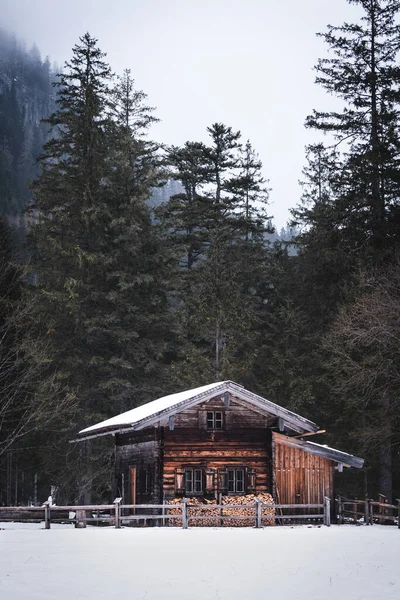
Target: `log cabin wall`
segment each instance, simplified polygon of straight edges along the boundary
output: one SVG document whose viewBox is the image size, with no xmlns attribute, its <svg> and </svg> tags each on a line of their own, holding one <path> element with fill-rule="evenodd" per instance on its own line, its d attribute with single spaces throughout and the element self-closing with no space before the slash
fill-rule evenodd
<svg viewBox="0 0 400 600">
<path fill-rule="evenodd" d="M 125 503 L 152 503 L 156 504 L 162 501 L 162 493 L 160 483 L 160 472 L 162 468 L 161 460 L 162 456 L 162 437 L 160 429 L 152 427 L 135 432 L 116 435 L 115 464 L 115 472 L 118 495 L 123 497 Z M 135 481 L 131 481 L 134 473 L 136 475 Z"/>
<path fill-rule="evenodd" d="M 290 446 L 290 438 L 274 432 L 273 436 L 274 488 L 276 501 L 283 504 L 304 504 L 323 503 L 324 496 L 329 496 L 333 501 L 333 477 L 334 463 L 327 459 Z"/>
<path fill-rule="evenodd" d="M 222 397 L 217 397 L 176 414 L 171 418 L 162 420 L 157 426 L 129 433 L 116 434 L 116 474 L 118 495 L 123 495 L 125 502 L 133 502 L 132 493 L 136 503 L 159 503 L 177 496 L 187 495 L 184 480 L 186 470 L 202 471 L 202 492 L 193 495 L 217 498 L 218 492 L 231 493 L 226 487 L 228 471 L 243 469 L 245 476 L 245 493 L 271 492 L 279 503 L 322 503 L 325 494 L 333 499 L 333 473 L 334 463 L 330 460 L 294 447 L 295 439 L 271 431 L 271 427 L 276 427 L 276 419 L 267 417 L 237 398 L 230 396 L 228 402 Z M 222 428 L 208 428 L 207 416 L 209 412 L 222 414 Z M 136 476 L 133 490 L 131 481 L 133 472 Z"/>
<path fill-rule="evenodd" d="M 271 456 L 271 442 L 267 417 L 249 408 L 243 401 L 230 397 L 228 406 L 223 398 L 217 397 L 174 416 L 173 428 L 165 427 L 163 450 L 163 485 L 164 497 L 168 500 L 178 495 L 185 495 L 182 486 L 184 469 L 201 470 L 204 474 L 203 495 L 210 498 L 217 496 L 218 492 L 226 493 L 221 475 L 228 469 L 243 468 L 246 478 L 245 491 L 267 492 L 270 488 Z M 208 429 L 207 424 L 207 416 L 208 412 L 222 412 L 222 429 Z"/>
</svg>

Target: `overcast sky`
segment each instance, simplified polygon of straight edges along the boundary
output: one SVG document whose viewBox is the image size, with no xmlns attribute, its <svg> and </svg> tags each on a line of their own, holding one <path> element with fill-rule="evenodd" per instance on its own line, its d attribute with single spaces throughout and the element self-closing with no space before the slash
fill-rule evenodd
<svg viewBox="0 0 400 600">
<path fill-rule="evenodd" d="M 304 147 L 316 135 L 303 129 L 304 119 L 314 108 L 325 109 L 332 105 L 332 99 L 314 84 L 313 65 L 325 53 L 324 42 L 315 36 L 316 31 L 325 31 L 327 23 L 338 24 L 358 17 L 358 9 L 342 0 L 0 0 L 0 24 L 25 39 L 28 45 L 36 42 L 43 56 L 48 55 L 60 65 L 70 58 L 72 47 L 86 31 L 97 38 L 114 71 L 120 72 L 130 67 L 138 88 L 148 93 L 150 105 L 157 106 L 157 116 L 163 120 L 152 129 L 152 137 L 162 142 L 179 145 L 188 140 L 206 141 L 206 127 L 218 121 L 241 131 L 244 141 L 249 138 L 264 164 L 264 175 L 269 178 L 272 189 L 270 210 L 278 227 L 284 226 L 289 216 L 288 209 L 298 203 L 300 195 L 298 183 L 304 163 Z"/>
</svg>

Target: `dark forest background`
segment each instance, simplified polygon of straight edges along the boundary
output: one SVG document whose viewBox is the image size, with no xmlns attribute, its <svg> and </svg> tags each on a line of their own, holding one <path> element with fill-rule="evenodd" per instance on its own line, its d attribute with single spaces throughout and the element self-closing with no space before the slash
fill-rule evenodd
<svg viewBox="0 0 400 600">
<path fill-rule="evenodd" d="M 360 23 L 331 25 L 321 36 L 331 52 L 315 66 L 317 84 L 342 101 L 342 111 L 322 113 L 311 108 L 305 126 L 321 133 L 321 142 L 306 147 L 301 197 L 286 228 L 277 233 L 267 207 L 273 193 L 256 151 L 232 124 L 210 123 L 207 143 L 189 140 L 181 147 L 164 147 L 151 139 L 151 126 L 158 116 L 128 70 L 115 77 L 95 39 L 85 33 L 72 50 L 70 59 L 61 70 L 6 32 L 0 30 L 0 504 L 14 504 L 43 501 L 55 485 L 63 501 L 101 500 L 111 495 L 113 448 L 107 440 L 71 444 L 79 429 L 163 395 L 220 380 L 232 380 L 318 423 L 328 432 L 314 439 L 366 458 L 364 469 L 340 475 L 336 491 L 355 497 L 387 495 L 389 501 L 400 494 L 399 464 L 400 366 L 399 157 L 400 51 L 399 2 L 392 0 L 352 0 L 363 9 Z"/>
</svg>

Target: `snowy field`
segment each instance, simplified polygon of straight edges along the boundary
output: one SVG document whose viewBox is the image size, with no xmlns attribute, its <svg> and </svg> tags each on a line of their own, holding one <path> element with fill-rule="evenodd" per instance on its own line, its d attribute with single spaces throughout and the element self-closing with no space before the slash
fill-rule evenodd
<svg viewBox="0 0 400 600">
<path fill-rule="evenodd" d="M 134 529 L 90 528 L 82 530 L 55 525 L 49 532 L 36 525 L 0 524 L 0 600 L 7 600 L 201 600 L 272 599 L 287 600 L 371 600 L 400 599 L 400 531 L 396 528 L 376 525 L 372 527 L 337 526 L 325 527 L 266 528 L 262 530 L 248 529 Z"/>
</svg>

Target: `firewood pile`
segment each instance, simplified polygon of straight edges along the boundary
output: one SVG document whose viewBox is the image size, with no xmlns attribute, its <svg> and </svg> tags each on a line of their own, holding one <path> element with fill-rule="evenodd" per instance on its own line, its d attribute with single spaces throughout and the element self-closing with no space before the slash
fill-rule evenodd
<svg viewBox="0 0 400 600">
<path fill-rule="evenodd" d="M 210 508 L 218 502 L 214 500 L 191 498 L 188 501 L 189 506 L 188 510 L 189 524 L 190 527 L 216 527 L 220 526 L 227 527 L 253 527 L 255 524 L 255 507 L 247 508 L 246 505 L 254 505 L 256 500 L 259 500 L 265 504 L 274 504 L 272 496 L 267 493 L 261 493 L 256 495 L 252 494 L 241 496 L 222 496 L 221 505 L 241 505 L 241 508 Z M 262 508 L 262 526 L 275 525 L 275 519 L 267 518 L 275 515 L 275 508 Z M 182 526 L 182 520 L 170 518 L 168 522 L 170 526 Z M 177 505 L 182 503 L 182 498 L 175 498 L 167 503 L 170 505 Z M 181 515 L 181 508 L 167 510 L 169 514 Z M 206 518 L 198 519 L 189 519 L 194 516 L 203 516 Z M 221 519 L 220 516 L 232 516 L 232 519 Z M 247 519 L 236 519 L 235 516 L 250 517 Z"/>
<path fill-rule="evenodd" d="M 258 500 L 265 504 L 274 504 L 272 496 L 268 493 L 260 493 L 256 495 L 250 494 L 243 496 L 222 496 L 222 504 L 235 504 L 243 505 L 243 508 L 238 509 L 234 508 L 223 509 L 223 516 L 250 516 L 253 518 L 245 519 L 224 519 L 223 526 L 230 527 L 234 527 L 255 526 L 255 508 L 245 508 L 247 504 L 253 505 L 257 499 Z M 275 519 L 267 518 L 274 515 L 275 515 L 275 508 L 262 508 L 262 526 L 275 525 Z"/>
<path fill-rule="evenodd" d="M 220 516 L 220 509 L 216 508 L 215 509 L 209 508 L 203 508 L 201 507 L 217 504 L 217 500 L 208 500 L 204 498 L 200 500 L 195 497 L 188 500 L 188 504 L 192 506 L 188 508 L 188 517 L 195 516 L 203 516 L 208 518 L 200 519 L 193 519 L 189 521 L 189 526 L 217 526 L 221 523 L 220 519 L 214 518 L 214 516 Z M 169 524 L 172 526 L 182 526 L 182 519 L 169 519 Z M 183 513 L 180 507 L 176 509 L 169 509 L 167 513 L 180 515 Z M 181 498 L 175 498 L 167 503 L 170 505 L 179 504 L 183 503 Z"/>
</svg>

